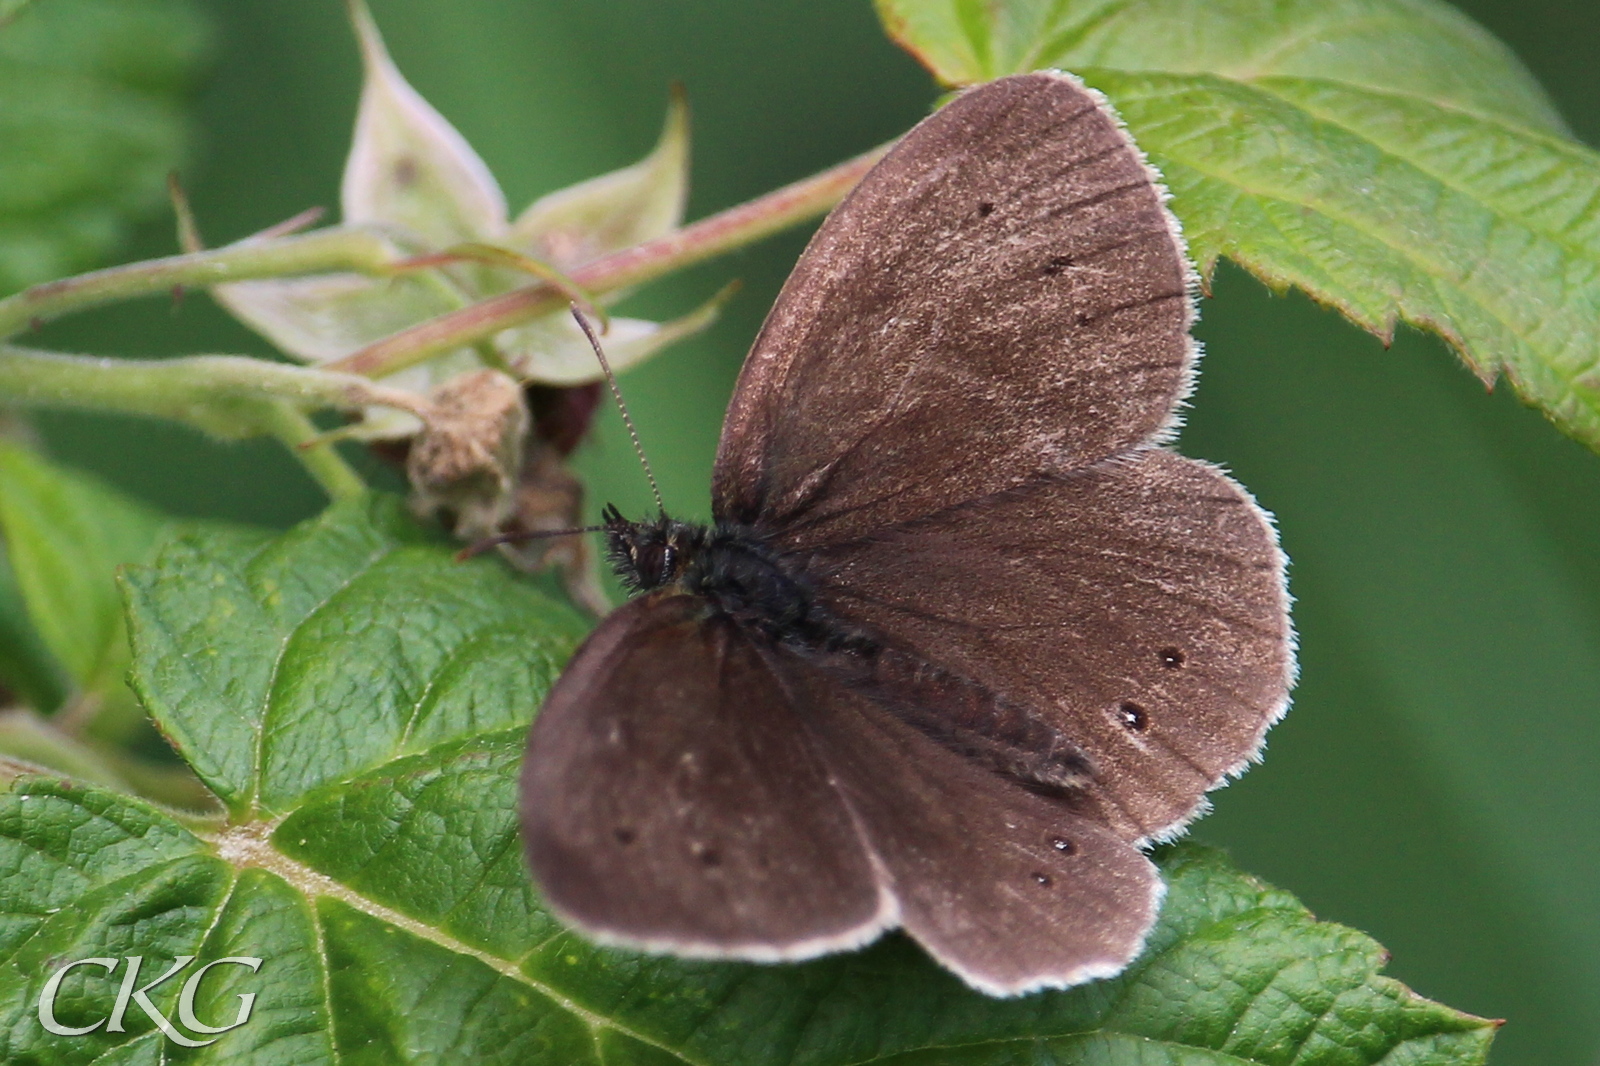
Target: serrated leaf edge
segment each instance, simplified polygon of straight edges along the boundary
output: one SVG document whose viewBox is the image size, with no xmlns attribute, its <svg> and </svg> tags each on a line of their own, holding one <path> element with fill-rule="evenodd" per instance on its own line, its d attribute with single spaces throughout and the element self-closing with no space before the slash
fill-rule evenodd
<svg viewBox="0 0 1600 1066">
<path fill-rule="evenodd" d="M 1273 255 L 1251 255 L 1241 251 L 1236 238 L 1226 236 L 1208 249 L 1199 266 L 1207 293 L 1218 256 L 1227 256 L 1275 292 L 1298 288 L 1319 305 L 1333 309 L 1389 347 L 1398 321 L 1438 335 L 1488 389 L 1503 372 L 1520 396 L 1540 409 L 1568 435 L 1600 450 L 1600 401 L 1584 398 L 1578 380 L 1594 376 L 1600 360 L 1576 370 L 1564 368 L 1464 285 L 1422 265 L 1414 254 L 1307 200 L 1273 197 L 1261 198 L 1290 206 L 1313 207 L 1331 221 L 1362 232 L 1438 284 L 1443 283 L 1514 339 L 1521 352 L 1474 351 L 1449 320 L 1449 313 L 1410 313 L 1394 298 L 1391 309 L 1376 317 L 1359 311 L 1348 301 L 1316 287 L 1309 270 L 1272 266 Z M 1381 88 L 1340 78 L 1317 78 L 1244 70 L 1183 71 L 1154 67 L 1085 67 L 1075 71 L 1092 81 L 1095 68 L 1123 75 L 1154 74 L 1175 77 L 1210 77 L 1261 93 L 1314 121 L 1327 123 L 1487 211 L 1497 221 L 1554 244 L 1572 259 L 1595 261 L 1594 250 L 1571 247 L 1568 242 L 1513 216 L 1406 156 L 1396 154 L 1362 132 L 1277 93 L 1265 84 L 1281 77 L 1338 87 L 1352 93 L 1410 101 L 1526 139 L 1551 151 L 1583 156 L 1587 146 L 1552 131 L 1520 127 L 1483 111 L 1397 88 Z M 888 0 L 875 0 L 875 9 L 889 36 L 944 85 L 972 84 L 997 75 L 992 47 L 981 52 L 963 26 L 958 28 L 962 49 L 972 54 L 976 67 L 963 73 L 945 73 L 928 47 L 913 39 L 909 21 Z M 1047 45 L 1035 44 L 1023 55 L 1022 69 L 1033 69 L 1045 55 L 1057 52 L 1061 39 L 1077 38 L 1132 5 L 1114 2 L 1055 34 Z M 1529 369 L 1551 374 L 1559 384 L 1560 395 L 1546 395 L 1529 381 Z M 1183 164 L 1212 182 L 1261 197 L 1233 178 L 1221 177 L 1189 164 Z M 1294 36 L 1274 47 L 1279 53 L 1300 43 Z M 1574 406 L 1590 415 L 1587 422 L 1570 414 Z M 1430 303 L 1448 303 L 1435 295 Z"/>
<path fill-rule="evenodd" d="M 1544 398 L 1528 386 L 1517 353 L 1493 353 L 1486 359 L 1476 355 L 1446 314 L 1409 313 L 1398 298 L 1390 298 L 1392 308 L 1379 319 L 1365 314 L 1345 300 L 1313 287 L 1307 278 L 1269 265 L 1272 257 L 1250 254 L 1231 235 L 1216 243 L 1199 265 L 1208 285 L 1219 256 L 1227 256 L 1276 292 L 1298 287 L 1317 305 L 1332 308 L 1389 347 L 1398 321 L 1438 335 L 1484 385 L 1491 388 L 1501 372 L 1528 401 L 1537 405 L 1568 434 L 1592 447 L 1600 446 L 1600 431 L 1581 425 L 1565 413 L 1567 404 L 1574 401 L 1598 417 L 1600 409 L 1580 395 L 1576 380 L 1595 371 L 1597 363 L 1569 371 L 1539 354 L 1540 346 L 1466 285 L 1472 275 L 1456 280 L 1448 278 L 1446 269 L 1420 257 L 1420 250 L 1396 243 L 1366 225 L 1307 196 L 1293 198 L 1251 187 L 1236 175 L 1219 174 L 1189 161 L 1167 158 L 1167 168 L 1182 167 L 1211 182 L 1245 195 L 1291 207 L 1306 208 L 1379 244 L 1415 270 L 1467 301 L 1534 357 L 1538 367 L 1561 380 L 1562 394 Z M 1596 262 L 1595 253 L 1505 212 L 1475 192 L 1424 166 L 1421 161 L 1396 153 L 1358 129 L 1274 91 L 1260 81 L 1209 73 L 1213 77 L 1247 88 L 1296 111 L 1312 123 L 1325 123 L 1448 191 L 1460 195 L 1502 224 L 1549 242 L 1574 259 Z M 1339 79 L 1306 79 L 1304 83 L 1334 86 L 1350 92 L 1420 102 L 1471 121 L 1482 122 L 1551 151 L 1580 156 L 1586 152 L 1581 144 L 1499 123 L 1466 109 L 1451 108 L 1425 97 L 1400 92 L 1384 93 Z M 1178 72 L 1118 71 L 1114 74 L 1165 74 L 1175 77 L 1195 77 Z M 1154 100 L 1165 94 L 1151 93 L 1125 99 Z M 1158 159 L 1172 154 L 1158 147 L 1150 150 Z M 1445 303 L 1436 293 L 1429 302 Z"/>
</svg>

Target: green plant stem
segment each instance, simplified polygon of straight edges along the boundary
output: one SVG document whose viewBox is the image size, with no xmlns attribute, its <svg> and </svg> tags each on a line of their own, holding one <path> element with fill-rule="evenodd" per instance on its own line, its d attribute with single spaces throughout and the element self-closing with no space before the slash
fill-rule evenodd
<svg viewBox="0 0 1600 1066">
<path fill-rule="evenodd" d="M 0 709 L 0 786 L 20 772 L 54 771 L 89 783 L 139 795 L 166 807 L 173 816 L 202 818 L 216 809 L 216 799 L 186 766 L 150 763 L 113 748 L 108 748 L 73 733 L 58 716 L 46 718 L 24 708 Z"/>
<path fill-rule="evenodd" d="M 360 477 L 338 453 L 334 443 L 320 439 L 320 432 L 305 414 L 284 401 L 268 401 L 262 405 L 262 424 L 278 437 L 302 463 L 308 472 L 335 502 L 361 496 L 367 487 Z"/>
<path fill-rule="evenodd" d="M 887 144 L 823 172 L 707 218 L 671 234 L 604 257 L 570 272 L 571 283 L 586 293 L 604 293 L 643 283 L 746 245 L 820 215 L 837 203 L 888 149 Z M 326 368 L 376 378 L 392 374 L 458 348 L 465 348 L 565 305 L 570 297 L 552 284 L 536 284 L 506 293 L 406 329 L 331 363 Z"/>
<path fill-rule="evenodd" d="M 329 494 L 337 500 L 363 491 L 361 480 L 327 443 L 315 443 L 319 433 L 306 416 L 306 410 L 332 408 L 356 413 L 369 406 L 388 406 L 421 415 L 424 401 L 409 394 L 384 387 L 359 376 L 238 356 L 198 356 L 152 362 L 58 354 L 0 344 L 0 404 L 112 411 L 178 420 L 225 439 L 267 434 L 283 440 Z"/>
<path fill-rule="evenodd" d="M 240 281 L 343 271 L 386 277 L 400 260 L 386 241 L 373 231 L 335 227 L 307 234 L 250 239 L 227 246 L 114 267 L 34 286 L 0 301 L 0 340 L 65 314 L 124 299 Z M 607 256 L 574 271 L 570 280 L 585 291 L 607 292 L 640 284 L 743 246 L 820 215 L 837 203 L 887 149 L 887 144 L 823 172 L 703 220 L 677 232 Z M 557 308 L 569 298 L 555 286 L 542 283 L 519 289 L 419 324 L 328 365 L 325 369 L 375 377 L 391 374 L 457 348 L 470 346 Z M 152 397 L 144 412 L 179 418 Z M 5 371 L 0 368 L 0 400 L 8 390 Z M 68 406 L 77 406 L 65 390 L 55 396 Z"/>
<path fill-rule="evenodd" d="M 236 406 L 270 398 L 287 402 L 301 410 L 331 408 L 354 412 L 368 406 L 388 406 L 417 413 L 422 400 L 408 393 L 383 387 L 359 376 L 241 356 L 209 355 L 159 360 L 135 360 L 62 354 L 0 344 L 0 405 L 106 410 L 180 420 L 225 439 L 260 433 L 260 427 L 239 421 Z"/>
<path fill-rule="evenodd" d="M 203 288 L 228 282 L 350 270 L 370 275 L 383 275 L 397 258 L 389 244 L 373 231 L 335 227 L 311 233 L 267 239 L 255 238 L 218 248 L 129 264 L 36 285 L 0 301 L 0 340 L 65 314 L 124 299 L 171 292 L 175 288 Z"/>
</svg>

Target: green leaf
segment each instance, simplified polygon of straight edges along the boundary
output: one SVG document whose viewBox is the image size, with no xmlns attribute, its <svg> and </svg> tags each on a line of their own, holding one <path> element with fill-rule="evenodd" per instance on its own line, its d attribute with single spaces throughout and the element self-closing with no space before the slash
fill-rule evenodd
<svg viewBox="0 0 1600 1066">
<path fill-rule="evenodd" d="M 30 707 L 45 711 L 52 711 L 66 699 L 70 683 L 63 669 L 45 646 L 31 620 L 7 554 L 0 544 L 0 688 L 10 692 L 11 696 L 0 695 L 0 708 L 16 699 Z"/>
<path fill-rule="evenodd" d="M 6 146 L 0 157 L 0 293 L 92 265 L 122 240 L 130 223 L 163 201 L 165 176 L 182 161 L 188 133 L 180 108 L 207 47 L 207 29 L 190 0 L 50 0 L 21 7 L 13 3 L 0 10 L 0 143 Z"/>
<path fill-rule="evenodd" d="M 0 759 L 18 759 L 65 773 L 85 782 L 110 785 L 192 811 L 211 805 L 211 796 L 157 738 L 125 682 L 130 659 L 122 604 L 116 586 L 117 567 L 148 560 L 163 539 L 194 524 L 171 521 L 88 476 L 57 466 L 18 446 L 0 441 L 0 588 L 0 678 L 30 710 L 8 707 L 0 696 Z M 54 713 L 46 719 L 33 711 Z"/>
<path fill-rule="evenodd" d="M 117 566 L 146 560 L 156 541 L 165 519 L 87 476 L 54 465 L 18 446 L 0 441 L 0 529 L 32 626 L 80 692 L 103 694 L 121 685 L 128 659 L 121 605 L 113 579 Z"/>
<path fill-rule="evenodd" d="M 1482 1063 L 1494 1025 L 1426 1001 L 1378 973 L 1385 956 L 1364 934 L 1316 920 L 1291 897 L 1237 873 L 1216 851 L 1170 847 L 1157 856 L 1171 889 L 1147 952 L 1121 977 L 1063 992 L 999 1001 L 973 993 L 898 935 L 858 953 L 787 966 L 687 962 L 598 948 L 564 931 L 542 907 L 525 873 L 517 831 L 517 776 L 526 725 L 576 638 L 576 619 L 485 560 L 461 565 L 410 527 L 391 500 L 342 505 L 271 543 L 214 533 L 189 536 L 126 577 L 137 684 L 155 716 L 233 811 L 227 824 L 190 829 L 137 800 L 40 776 L 18 777 L 0 798 L 0 1060 L 20 1063 L 157 1061 L 166 1040 L 138 1010 L 125 1017 L 126 1032 L 53 1038 L 36 1022 L 42 987 L 66 960 L 141 956 L 157 975 L 178 956 L 262 958 L 258 973 L 230 965 L 200 987 L 195 1014 L 215 1025 L 236 1018 L 239 996 L 255 993 L 256 1014 L 207 1053 L 219 1059 L 305 1064 L 502 1063 L 524 1066 L 788 1066 L 1147 1062 L 1452 1066 Z M 123 974 L 80 966 L 63 984 L 54 1015 L 61 1025 L 88 1026 L 111 1011 Z M 171 1018 L 183 975 L 152 993 L 152 1003 Z"/>
<path fill-rule="evenodd" d="M 0 0 L 0 28 L 3 28 L 8 21 L 15 18 L 32 0 Z"/>
<path fill-rule="evenodd" d="M 594 948 L 561 931 L 539 910 L 522 872 L 515 833 L 516 734 L 514 730 L 403 760 L 308 803 L 267 841 L 241 828 L 201 837 L 134 800 L 37 777 L 20 779 L 0 803 L 0 1055 L 18 1064 L 155 1049 L 160 1037 L 140 1011 L 129 1012 L 126 1033 L 53 1038 L 35 1022 L 41 987 L 65 960 L 138 956 L 162 970 L 177 956 L 262 958 L 259 973 L 232 968 L 200 989 L 195 1014 L 216 1024 L 236 1017 L 238 995 L 256 993 L 256 1013 L 216 1049 L 232 1061 L 275 1048 L 271 1062 L 329 1064 L 451 1061 L 559 1066 L 593 1063 L 804 1064 L 1219 1063 L 1483 1063 L 1494 1025 L 1423 1000 L 1378 972 L 1384 953 L 1364 934 L 1313 919 L 1293 898 L 1237 873 L 1215 851 L 1191 846 L 1166 849 L 1158 858 L 1172 889 L 1149 949 L 1125 975 L 1075 990 L 999 1002 L 968 991 L 897 936 L 861 953 L 788 966 L 688 963 Z M 123 974 L 81 969 L 63 985 L 54 1013 L 59 1024 L 88 1025 L 109 1015 Z M 152 1000 L 170 1018 L 178 995 L 177 980 Z"/>
<path fill-rule="evenodd" d="M 1503 372 L 1518 391 L 1576 439 L 1600 447 L 1600 155 L 1573 141 L 1536 84 L 1505 47 L 1458 12 L 1433 0 L 1231 0 L 1063 0 L 877 0 L 890 32 L 950 85 L 1046 67 L 1069 68 L 1106 93 L 1165 178 L 1193 253 L 1208 276 L 1220 255 L 1234 259 L 1275 289 L 1297 286 L 1387 340 L 1399 320 L 1439 333 L 1487 383 Z"/>
<path fill-rule="evenodd" d="M 314 787 L 353 776 L 450 738 L 526 722 L 580 629 L 576 616 L 519 583 L 509 583 L 496 562 L 458 564 L 445 546 L 427 541 L 392 499 L 375 497 L 336 507 L 276 541 L 202 533 L 175 538 L 154 567 L 129 569 L 124 578 L 135 659 L 132 683 L 154 719 L 231 811 L 239 815 L 287 813 Z"/>
</svg>

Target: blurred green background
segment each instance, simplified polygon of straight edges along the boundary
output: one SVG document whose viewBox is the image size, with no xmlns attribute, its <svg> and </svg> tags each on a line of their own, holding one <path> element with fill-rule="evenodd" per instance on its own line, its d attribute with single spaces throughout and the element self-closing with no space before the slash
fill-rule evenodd
<svg viewBox="0 0 1600 1066">
<path fill-rule="evenodd" d="M 1207 356 L 1182 448 L 1230 467 L 1276 515 L 1291 559 L 1303 671 L 1292 714 L 1273 734 L 1267 761 L 1222 794 L 1195 836 L 1228 847 L 1242 866 L 1300 895 L 1319 915 L 1369 930 L 1393 951 L 1390 973 L 1428 995 L 1480 1014 L 1509 1019 L 1494 1056 L 1501 1066 L 1600 1062 L 1600 483 L 1600 461 L 1502 391 L 1489 396 L 1437 341 L 1404 331 L 1391 350 L 1296 295 L 1280 299 L 1226 266 L 1202 312 Z M 900 133 L 926 111 L 936 91 L 917 65 L 886 42 L 865 0 L 764 4 L 738 0 L 372 0 L 400 68 L 480 149 L 517 209 L 538 194 L 635 159 L 654 141 L 671 80 L 686 84 L 696 118 L 692 218 L 756 195 Z M 199 102 L 200 147 L 184 176 L 208 237 L 229 240 L 317 204 L 333 206 L 358 88 L 358 60 L 335 0 L 211 0 L 219 37 L 213 73 Z M 661 284 L 633 300 L 639 311 L 681 313 L 735 275 L 747 285 L 719 326 L 625 378 L 624 385 L 673 510 L 705 515 L 708 474 L 725 402 L 743 352 L 805 238 L 795 233 Z M 315 511 L 322 498 L 294 464 L 270 444 L 219 446 L 167 425 L 55 415 L 38 419 L 50 451 L 172 511 L 284 525 Z M 1591 0 L 1477 0 L 1460 5 L 1506 39 L 1545 84 L 1581 138 L 1600 143 L 1600 7 Z M 131 354 L 268 349 L 200 298 L 176 310 L 158 301 L 67 321 L 34 338 L 68 350 Z M 643 512 L 650 498 L 618 423 L 609 414 L 580 460 L 594 499 Z M 163 218 L 142 228 L 128 258 L 171 251 L 171 223 Z"/>
</svg>

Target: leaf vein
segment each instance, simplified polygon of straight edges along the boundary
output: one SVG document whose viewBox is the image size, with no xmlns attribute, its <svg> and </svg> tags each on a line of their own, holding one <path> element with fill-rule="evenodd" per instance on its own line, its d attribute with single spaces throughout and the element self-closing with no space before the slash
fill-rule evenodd
<svg viewBox="0 0 1600 1066">
<path fill-rule="evenodd" d="M 259 812 L 259 801 L 263 774 L 268 720 L 273 707 L 279 673 L 289 646 L 297 634 L 343 592 L 372 570 L 376 564 L 396 549 L 397 545 L 386 541 L 373 553 L 301 616 L 284 634 L 274 654 L 259 713 L 254 723 L 255 741 L 252 755 L 250 805 L 251 812 Z"/>
<path fill-rule="evenodd" d="M 550 985 L 527 974 L 515 962 L 474 947 L 438 929 L 366 897 L 347 886 L 278 852 L 264 837 L 262 822 L 232 827 L 213 841 L 235 864 L 263 868 L 282 878 L 308 899 L 323 897 L 336 900 L 366 915 L 454 953 L 471 957 L 500 975 L 531 988 L 590 1027 L 610 1029 L 678 1058 L 688 1066 L 711 1066 L 696 1061 L 653 1038 L 589 1010 Z M 319 953 L 327 970 L 325 947 L 319 943 Z M 328 996 L 331 1022 L 331 990 Z M 323 924 L 318 922 L 320 936 Z"/>
</svg>

